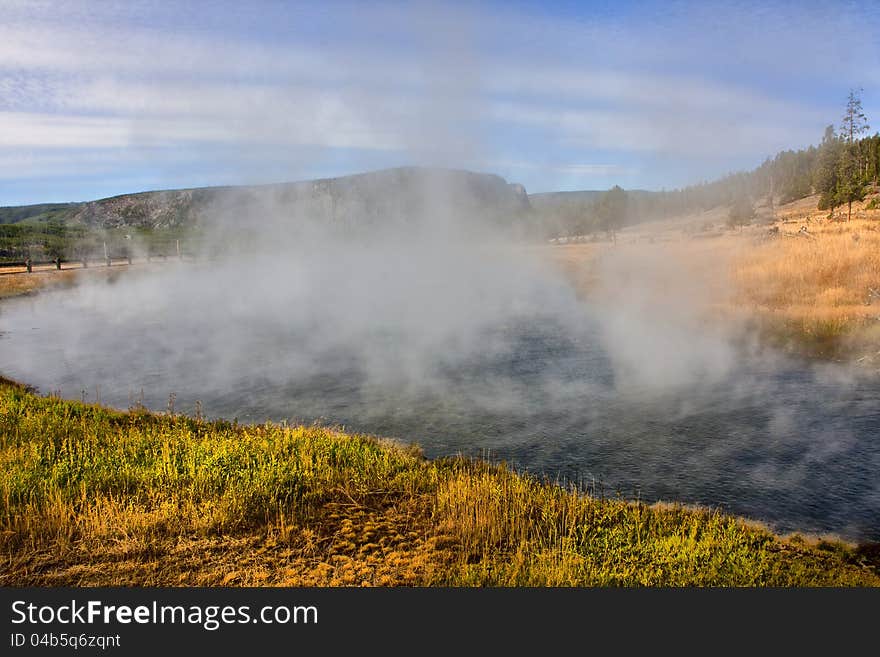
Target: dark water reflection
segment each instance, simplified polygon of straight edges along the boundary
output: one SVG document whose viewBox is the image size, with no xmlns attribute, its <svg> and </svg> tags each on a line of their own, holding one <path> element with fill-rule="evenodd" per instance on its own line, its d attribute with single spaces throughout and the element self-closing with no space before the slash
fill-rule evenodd
<svg viewBox="0 0 880 657">
<path fill-rule="evenodd" d="M 819 368 L 791 361 L 744 358 L 721 378 L 668 389 L 617 386 L 614 367 L 589 326 L 577 341 L 551 321 L 531 321 L 494 328 L 486 343 L 496 347 L 431 364 L 430 377 L 396 377 L 394 336 L 374 336 L 386 345 L 384 377 L 372 376 L 357 352 L 335 349 L 303 357 L 305 339 L 275 326 L 250 325 L 241 354 L 231 354 L 219 377 L 215 353 L 200 349 L 198 329 L 184 345 L 165 343 L 161 322 L 136 324 L 123 331 L 95 322 L 73 339 L 64 323 L 50 323 L 33 302 L 25 302 L 0 317 L 0 372 L 50 391 L 124 407 L 142 399 L 149 408 L 163 410 L 173 392 L 177 411 L 192 413 L 198 399 L 207 415 L 248 422 L 266 420 L 319 421 L 418 443 L 430 457 L 461 453 L 503 459 L 533 472 L 580 483 L 602 493 L 649 501 L 676 500 L 713 506 L 764 521 L 780 531 L 832 532 L 851 539 L 880 540 L 880 382 L 845 375 L 831 366 Z"/>
</svg>

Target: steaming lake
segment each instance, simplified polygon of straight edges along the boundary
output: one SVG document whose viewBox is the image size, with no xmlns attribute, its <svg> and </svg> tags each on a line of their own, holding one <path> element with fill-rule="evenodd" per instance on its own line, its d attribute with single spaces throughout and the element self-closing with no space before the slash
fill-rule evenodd
<svg viewBox="0 0 880 657">
<path fill-rule="evenodd" d="M 181 307 L 177 318 L 168 314 L 119 320 L 92 308 L 91 299 L 74 301 L 48 294 L 4 303 L 0 311 L 0 373 L 50 391 L 124 408 L 140 401 L 152 409 L 165 410 L 172 392 L 176 411 L 193 413 L 198 399 L 206 415 L 248 422 L 267 420 L 317 421 L 418 443 L 429 457 L 462 453 L 502 459 L 529 471 L 578 482 L 597 493 L 646 501 L 671 500 L 712 506 L 769 523 L 777 531 L 829 532 L 854 540 L 880 540 L 880 381 L 851 376 L 833 365 L 817 366 L 779 358 L 738 356 L 720 375 L 675 381 L 675 386 L 650 385 L 637 378 L 626 385 L 599 329 L 586 317 L 577 338 L 550 315 L 480 327 L 485 346 L 457 351 L 453 343 L 443 358 L 414 363 L 411 350 L 397 348 L 397 335 L 373 331 L 368 361 L 359 348 L 314 343 L 310 333 L 280 322 L 233 314 L 229 320 L 206 322 Z M 203 345 L 216 332 L 236 338 L 225 358 Z"/>
</svg>

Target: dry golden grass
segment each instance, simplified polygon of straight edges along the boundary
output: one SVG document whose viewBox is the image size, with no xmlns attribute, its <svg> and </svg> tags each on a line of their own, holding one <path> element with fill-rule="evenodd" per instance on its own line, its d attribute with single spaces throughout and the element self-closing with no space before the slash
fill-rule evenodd
<svg viewBox="0 0 880 657">
<path fill-rule="evenodd" d="M 128 264 L 124 261 L 114 261 L 113 267 L 99 266 L 92 266 L 85 270 L 77 263 L 65 264 L 60 272 L 51 265 L 36 267 L 33 272 L 29 273 L 22 267 L 0 269 L 0 299 L 31 294 L 47 289 L 70 287 L 82 280 L 89 280 L 112 279 L 128 269 Z M 137 265 L 140 270 L 149 266 Z"/>
<path fill-rule="evenodd" d="M 601 276 L 597 266 L 597 256 L 603 252 L 603 246 L 592 244 L 574 244 L 568 245 L 551 247 L 551 254 L 555 263 L 559 265 L 567 277 L 571 280 L 579 294 L 589 294 L 597 289 L 601 280 Z"/>
<path fill-rule="evenodd" d="M 7 273 L 0 273 L 0 299 L 34 293 L 39 290 L 47 287 L 59 285 L 72 285 L 76 279 L 77 270 L 63 270 L 61 271 L 36 271 L 29 274 L 25 272 Z"/>
<path fill-rule="evenodd" d="M 786 223 L 791 215 L 783 212 L 779 224 L 780 236 L 749 248 L 740 249 L 731 264 L 731 276 L 734 292 L 733 303 L 752 312 L 765 334 L 783 341 L 788 337 L 817 354 L 873 359 L 880 351 L 880 217 L 880 211 L 865 210 L 863 202 L 857 206 L 856 218 L 848 222 L 826 219 L 827 213 L 797 214 L 795 223 Z M 801 225 L 806 225 L 808 236 L 797 235 Z"/>
<path fill-rule="evenodd" d="M 722 231 L 723 213 L 708 213 L 660 223 L 635 226 L 622 233 L 617 245 L 607 243 L 548 247 L 553 258 L 585 297 L 614 297 L 629 286 L 652 298 L 678 303 L 686 296 L 693 312 L 716 321 L 736 321 L 754 327 L 762 337 L 779 346 L 810 355 L 880 363 L 880 210 L 867 210 L 868 200 L 854 204 L 852 221 L 844 221 L 840 209 L 831 220 L 827 212 L 816 210 L 817 197 L 811 197 L 777 208 L 777 237 L 769 236 L 769 225 Z M 716 227 L 702 233 L 693 230 L 711 219 Z M 807 227 L 807 237 L 798 234 L 802 225 Z"/>
<path fill-rule="evenodd" d="M 880 299 L 874 300 L 871 289 L 880 294 L 880 221 L 852 221 L 845 228 L 838 226 L 813 226 L 809 233 L 812 237 L 782 237 L 740 252 L 733 266 L 733 280 L 736 286 L 738 301 L 769 309 L 811 309 L 815 312 L 857 318 L 872 315 L 871 302 L 879 303 L 872 311 L 877 315 Z"/>
<path fill-rule="evenodd" d="M 452 559 L 442 536 L 431 536 L 430 517 L 425 498 L 376 506 L 367 503 L 331 501 L 306 524 L 287 525 L 277 520 L 261 527 L 219 533 L 208 527 L 218 510 L 205 505 L 203 518 L 168 504 L 145 510 L 136 502 L 98 498 L 95 503 L 66 518 L 55 518 L 58 523 L 76 529 L 40 546 L 19 546 L 6 555 L 7 574 L 0 579 L 5 584 L 48 586 L 401 586 L 424 585 L 443 579 Z M 30 528 L 36 536 L 45 526 Z M 53 522 L 44 515 L 39 523 Z"/>
</svg>

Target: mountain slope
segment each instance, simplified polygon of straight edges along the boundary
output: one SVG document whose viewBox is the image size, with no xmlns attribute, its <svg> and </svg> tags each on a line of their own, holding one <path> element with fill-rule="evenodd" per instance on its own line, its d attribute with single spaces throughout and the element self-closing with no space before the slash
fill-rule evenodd
<svg viewBox="0 0 880 657">
<path fill-rule="evenodd" d="M 55 219 L 92 228 L 140 227 L 153 229 L 210 225 L 214 217 L 256 217 L 267 212 L 295 217 L 302 214 L 330 221 L 381 221 L 388 215 L 421 215 L 438 209 L 477 213 L 500 220 L 521 217 L 530 211 L 528 196 L 522 186 L 508 183 L 499 176 L 455 170 L 412 167 L 404 167 L 335 178 L 265 185 L 218 187 L 142 192 L 82 203 L 42 205 L 0 208 L 0 223 L 34 222 Z"/>
</svg>

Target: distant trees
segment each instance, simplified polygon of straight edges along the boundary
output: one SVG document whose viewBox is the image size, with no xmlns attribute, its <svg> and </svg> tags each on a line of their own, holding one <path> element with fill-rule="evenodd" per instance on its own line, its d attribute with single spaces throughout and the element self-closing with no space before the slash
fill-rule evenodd
<svg viewBox="0 0 880 657">
<path fill-rule="evenodd" d="M 880 184 L 880 132 L 871 137 L 865 136 L 870 128 L 862 107 L 860 91 L 852 90 L 848 95 L 844 112 L 839 128 L 829 125 L 818 148 L 813 146 L 797 151 L 784 151 L 767 160 L 754 171 L 731 174 L 714 182 L 695 185 L 669 193 L 675 197 L 661 203 L 675 212 L 692 212 L 735 203 L 740 196 L 747 194 L 754 198 L 767 197 L 769 207 L 774 208 L 775 196 L 780 203 L 786 203 L 816 193 L 820 194 L 819 209 L 829 209 L 832 214 L 837 207 L 847 205 L 847 218 L 851 218 L 852 202 L 863 199 L 870 183 Z"/>
<path fill-rule="evenodd" d="M 627 211 L 627 194 L 620 186 L 616 185 L 601 196 L 598 202 L 596 211 L 598 227 L 611 235 L 612 240 L 616 242 L 616 231 L 623 227 L 626 219 Z"/>
<path fill-rule="evenodd" d="M 873 182 L 875 185 L 880 184 L 880 134 L 876 134 L 872 137 L 866 138 L 861 142 L 864 146 L 865 155 L 866 179 Z"/>
<path fill-rule="evenodd" d="M 48 221 L 45 225 L 45 235 L 43 243 L 43 249 L 46 255 L 53 259 L 57 258 L 62 260 L 66 255 L 66 249 L 70 240 L 69 235 L 72 231 L 68 230 L 67 226 L 63 221 L 53 218 Z"/>
<path fill-rule="evenodd" d="M 731 173 L 715 181 L 700 183 L 671 191 L 649 192 L 634 190 L 627 192 L 618 187 L 612 188 L 593 201 L 580 200 L 572 205 L 559 208 L 560 223 L 566 227 L 562 230 L 553 227 L 547 232 L 570 235 L 603 230 L 609 232 L 614 240 L 616 232 L 624 223 L 697 213 L 721 206 L 742 205 L 742 198 L 765 199 L 772 215 L 777 203 L 786 203 L 814 194 L 819 194 L 818 208 L 833 213 L 842 206 L 847 207 L 847 219 L 852 218 L 852 203 L 863 199 L 871 184 L 880 185 L 880 132 L 868 137 L 869 126 L 858 91 L 852 89 L 847 97 L 845 108 L 839 126 L 830 125 L 826 127 L 820 144 L 802 149 L 783 151 L 767 159 L 753 171 Z"/>
<path fill-rule="evenodd" d="M 839 205 L 846 204 L 848 208 L 847 213 L 847 221 L 851 220 L 853 202 L 864 200 L 867 186 L 862 174 L 860 163 L 855 149 L 852 144 L 848 144 L 842 151 L 838 164 L 838 171 L 836 197 Z"/>
<path fill-rule="evenodd" d="M 869 127 L 861 105 L 861 101 L 856 91 L 850 91 L 839 131 L 836 135 L 831 125 L 826 128 L 814 177 L 815 190 L 820 194 L 819 209 L 828 209 L 833 216 L 836 206 L 847 205 L 847 220 L 852 219 L 852 202 L 864 199 L 867 187 L 872 178 L 877 181 L 877 162 L 880 157 L 880 136 L 863 139 L 858 138 L 868 131 Z"/>
<path fill-rule="evenodd" d="M 871 137 L 865 136 L 870 128 L 863 110 L 859 92 L 852 90 L 848 96 L 843 116 L 837 131 L 833 125 L 826 127 L 821 144 L 797 151 L 782 151 L 751 172 L 731 174 L 717 181 L 689 187 L 676 192 L 689 212 L 732 203 L 746 193 L 754 198 L 767 197 L 768 206 L 774 209 L 775 197 L 783 204 L 816 193 L 820 195 L 818 207 L 833 212 L 840 206 L 847 206 L 847 219 L 852 217 L 852 202 L 864 199 L 870 183 L 880 184 L 880 132 Z"/>
<path fill-rule="evenodd" d="M 841 205 L 846 203 L 848 207 L 847 220 L 851 219 L 853 201 L 862 200 L 865 195 L 867 180 L 867 167 L 862 165 L 867 163 L 868 158 L 863 156 L 863 146 L 859 137 L 870 129 L 863 111 L 860 97 L 855 91 L 851 90 L 848 97 L 846 108 L 841 124 L 841 133 L 846 143 L 839 157 L 838 166 L 838 187 L 837 192 L 838 200 Z"/>
<path fill-rule="evenodd" d="M 756 218 L 756 211 L 754 205 L 748 196 L 739 196 L 733 203 L 730 209 L 727 221 L 727 225 L 731 228 L 741 227 L 750 223 Z"/>
<path fill-rule="evenodd" d="M 843 144 L 835 133 L 833 124 L 826 127 L 819 154 L 818 163 L 814 176 L 814 184 L 816 192 L 820 194 L 818 209 L 823 210 L 828 209 L 832 213 L 839 204 L 837 191 L 839 178 L 839 162 Z"/>
<path fill-rule="evenodd" d="M 776 216 L 775 197 L 775 187 L 773 179 L 771 175 L 770 181 L 769 188 L 766 199 L 766 203 L 771 219 L 775 221 Z"/>
</svg>

